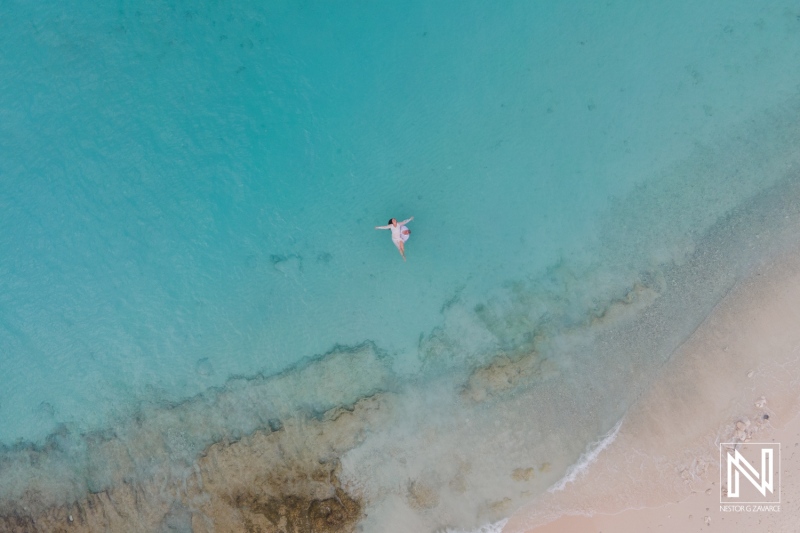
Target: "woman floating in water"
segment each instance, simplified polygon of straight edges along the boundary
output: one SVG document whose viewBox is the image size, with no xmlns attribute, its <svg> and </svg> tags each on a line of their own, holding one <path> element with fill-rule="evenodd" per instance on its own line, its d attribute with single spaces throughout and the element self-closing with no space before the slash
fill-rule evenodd
<svg viewBox="0 0 800 533">
<path fill-rule="evenodd" d="M 406 259 L 404 249 L 404 244 L 408 239 L 410 235 L 410 230 L 404 225 L 413 220 L 413 216 L 408 219 L 398 223 L 395 218 L 390 219 L 389 224 L 385 226 L 376 226 L 375 229 L 391 229 L 392 241 L 398 249 L 405 262 Z"/>
</svg>

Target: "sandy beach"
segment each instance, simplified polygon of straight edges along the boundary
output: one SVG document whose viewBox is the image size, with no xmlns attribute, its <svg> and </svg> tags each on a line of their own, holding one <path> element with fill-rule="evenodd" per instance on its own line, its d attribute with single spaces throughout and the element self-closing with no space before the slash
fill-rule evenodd
<svg viewBox="0 0 800 533">
<path fill-rule="evenodd" d="M 747 279 L 734 288 L 672 357 L 659 380 L 628 412 L 615 441 L 598 456 L 597 460 L 562 491 L 548 493 L 513 515 L 502 531 L 514 533 L 684 531 L 709 531 L 723 527 L 726 532 L 797 531 L 796 517 L 800 511 L 800 421 L 798 395 L 800 347 L 800 255 L 796 250 L 758 266 Z M 773 442 L 781 443 L 780 511 L 728 510 L 720 505 L 721 493 L 719 443 L 740 442 L 738 448 Z"/>
<path fill-rule="evenodd" d="M 800 455 L 798 451 L 800 440 L 800 416 L 796 416 L 783 428 L 766 432 L 764 440 L 783 443 L 782 476 L 783 502 L 780 506 L 780 512 L 754 512 L 739 511 L 721 512 L 719 500 L 719 488 L 713 475 L 704 478 L 705 490 L 692 489 L 685 499 L 668 503 L 661 506 L 627 510 L 613 514 L 599 513 L 592 516 L 564 516 L 548 524 L 527 531 L 534 533 L 581 533 L 598 532 L 635 533 L 649 531 L 667 531 L 695 532 L 719 530 L 720 526 L 733 533 L 759 531 L 782 532 L 796 531 L 796 515 L 800 509 L 798 485 L 800 466 Z"/>
</svg>

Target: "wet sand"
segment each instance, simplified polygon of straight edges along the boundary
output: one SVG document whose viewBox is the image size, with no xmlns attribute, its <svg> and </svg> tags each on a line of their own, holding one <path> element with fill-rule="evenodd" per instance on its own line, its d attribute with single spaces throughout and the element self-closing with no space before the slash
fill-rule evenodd
<svg viewBox="0 0 800 533">
<path fill-rule="evenodd" d="M 546 494 L 513 515 L 502 531 L 535 533 L 572 532 L 709 531 L 722 525 L 726 531 L 794 531 L 800 511 L 800 408 L 800 253 L 796 250 L 761 265 L 721 301 L 705 321 L 675 353 L 652 388 L 629 410 L 617 438 L 580 477 L 562 491 Z M 724 512 L 720 506 L 719 442 L 780 442 L 782 451 L 781 512 Z"/>
</svg>

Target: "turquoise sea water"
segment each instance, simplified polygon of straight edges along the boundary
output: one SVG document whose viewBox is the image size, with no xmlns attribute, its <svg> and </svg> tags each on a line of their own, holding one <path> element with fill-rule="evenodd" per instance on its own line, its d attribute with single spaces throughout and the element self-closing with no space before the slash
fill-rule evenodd
<svg viewBox="0 0 800 533">
<path fill-rule="evenodd" d="M 800 11 L 790 2 L 674 2 L 660 7 L 631 2 L 531 2 L 273 3 L 240 5 L 122 2 L 109 6 L 72 0 L 55 6 L 8 2 L 0 16 L 0 428 L 3 510 L 11 509 L 34 482 L 48 506 L 113 486 L 118 465 L 93 448 L 91 436 L 113 434 L 134 458 L 146 453 L 132 439 L 137 423 L 166 442 L 161 465 L 189 464 L 208 444 L 270 428 L 270 422 L 323 411 L 380 392 L 394 394 L 394 419 L 342 454 L 343 475 L 376 505 L 368 529 L 420 519 L 419 528 L 470 527 L 502 516 L 558 479 L 588 445 L 613 427 L 662 362 L 751 263 L 793 236 L 780 224 L 794 222 L 800 111 Z M 414 215 L 405 264 L 377 225 Z M 503 480 L 534 449 L 541 474 L 530 488 Z M 468 470 L 436 470 L 458 440 Z M 638 335 L 649 312 L 665 319 L 656 335 Z M 325 361 L 339 361 L 320 379 L 301 372 Z M 626 352 L 604 337 L 629 326 Z M 406 478 L 440 495 L 429 506 Z M 502 376 L 472 373 L 501 359 Z M 153 472 L 135 461 L 132 469 L 142 481 Z M 728 232 L 735 217 L 759 220 Z M 42 482 L 40 462 L 58 474 Z M 175 419 L 176 405 L 193 413 Z M 447 479 L 465 478 L 462 491 Z M 280 373 L 292 386 L 269 380 Z"/>
</svg>

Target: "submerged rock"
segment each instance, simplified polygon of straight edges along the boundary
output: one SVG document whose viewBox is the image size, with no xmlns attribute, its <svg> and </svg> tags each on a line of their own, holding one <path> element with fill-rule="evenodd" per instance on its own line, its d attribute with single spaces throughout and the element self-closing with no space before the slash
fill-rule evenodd
<svg viewBox="0 0 800 533">
<path fill-rule="evenodd" d="M 555 365 L 535 352 L 532 352 L 515 359 L 505 355 L 498 356 L 489 365 L 476 369 L 471 375 L 461 393 L 462 398 L 477 402 L 481 402 L 495 395 L 509 391 L 519 386 L 529 385 L 557 375 L 558 371 Z"/>
<path fill-rule="evenodd" d="M 535 474 L 535 468 L 530 467 L 528 468 L 516 468 L 512 473 L 512 478 L 516 481 L 528 481 L 534 478 Z"/>
<path fill-rule="evenodd" d="M 425 483 L 417 481 L 410 483 L 408 489 L 408 499 L 411 506 L 418 509 L 431 509 L 435 507 L 439 504 L 439 494 L 433 487 Z"/>
<path fill-rule="evenodd" d="M 0 517 L 0 531 L 18 533 L 62 531 L 89 533 L 98 531 L 117 532 L 189 531 L 196 533 L 225 531 L 271 533 L 352 533 L 363 514 L 364 500 L 352 489 L 341 484 L 338 457 L 359 443 L 366 431 L 385 420 L 389 407 L 387 396 L 380 395 L 362 399 L 350 407 L 336 407 L 318 417 L 301 417 L 285 420 L 279 429 L 258 431 L 234 442 L 222 441 L 209 446 L 189 469 L 181 471 L 161 470 L 148 479 L 138 482 L 127 480 L 97 494 L 88 494 L 80 501 L 35 512 L 22 501 L 18 502 L 19 508 Z M 35 502 L 37 494 L 29 494 L 30 502 Z"/>
</svg>

